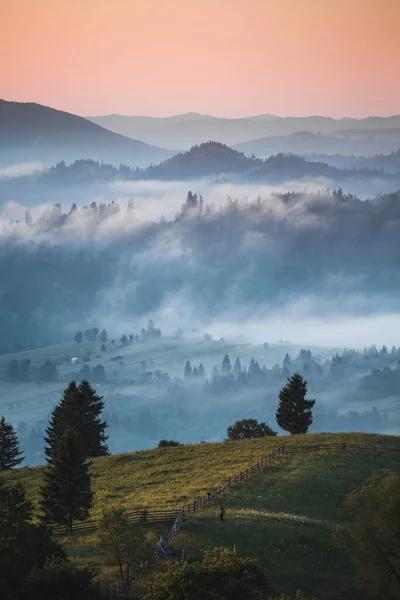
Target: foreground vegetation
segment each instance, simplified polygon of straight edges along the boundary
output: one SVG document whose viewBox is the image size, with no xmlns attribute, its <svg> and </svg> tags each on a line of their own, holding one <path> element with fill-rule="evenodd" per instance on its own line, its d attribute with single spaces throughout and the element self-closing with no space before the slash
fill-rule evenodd
<svg viewBox="0 0 400 600">
<path fill-rule="evenodd" d="M 400 457 L 395 453 L 379 453 L 375 454 L 319 453 L 282 456 L 264 471 L 236 486 L 220 499 L 226 509 L 226 523 L 219 523 L 217 506 L 191 516 L 185 523 L 176 543 L 177 555 L 199 557 L 205 549 L 220 546 L 235 549 L 239 556 L 257 558 L 272 589 L 293 595 L 299 587 L 308 594 L 329 600 L 358 598 L 354 572 L 342 553 L 333 547 L 332 532 L 341 519 L 338 510 L 348 492 L 359 486 L 376 470 L 382 467 L 400 471 Z M 400 449 L 400 437 L 363 434 L 310 434 L 302 436 L 270 437 L 229 442 L 171 447 L 93 459 L 91 469 L 92 483 L 95 499 L 91 516 L 98 518 L 104 507 L 112 505 L 129 509 L 162 506 L 180 507 L 224 483 L 228 478 L 252 464 L 274 447 L 283 443 L 300 446 L 312 443 L 340 443 L 367 444 Z M 105 558 L 96 547 L 94 536 L 76 535 L 62 539 L 70 557 L 81 566 L 101 568 L 101 581 L 114 582 L 117 574 L 116 568 L 105 564 Z M 18 469 L 1 475 L 6 481 L 20 481 L 26 488 L 29 499 L 38 507 L 38 488 L 42 481 L 43 468 Z M 159 534 L 166 534 L 170 526 L 163 524 L 153 528 Z"/>
</svg>

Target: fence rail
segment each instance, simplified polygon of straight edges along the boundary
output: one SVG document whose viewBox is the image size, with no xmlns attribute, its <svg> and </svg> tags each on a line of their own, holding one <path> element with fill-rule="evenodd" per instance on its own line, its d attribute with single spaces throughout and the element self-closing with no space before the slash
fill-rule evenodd
<svg viewBox="0 0 400 600">
<path fill-rule="evenodd" d="M 129 523 L 153 524 L 154 523 L 173 523 L 179 513 L 179 509 L 171 509 L 159 510 L 143 509 L 126 513 Z M 73 524 L 73 534 L 88 534 L 96 531 L 98 524 L 98 520 L 90 520 L 80 523 Z M 66 535 L 65 527 L 59 526 L 53 528 L 53 534 L 57 536 L 62 536 Z"/>
</svg>

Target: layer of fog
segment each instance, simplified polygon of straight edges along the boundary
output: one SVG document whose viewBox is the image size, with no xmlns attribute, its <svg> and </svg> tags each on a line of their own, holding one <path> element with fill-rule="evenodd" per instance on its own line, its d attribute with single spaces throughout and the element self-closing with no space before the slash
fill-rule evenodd
<svg viewBox="0 0 400 600">
<path fill-rule="evenodd" d="M 109 202 L 100 217 L 99 197 L 96 206 L 69 211 L 74 198 L 62 207 L 45 204 L 30 208 L 26 224 L 26 206 L 10 201 L 2 210 L 0 224 L 0 346 L 3 352 L 64 342 L 72 345 L 75 331 L 104 326 L 116 342 L 104 355 L 98 343 L 91 365 L 104 361 L 110 380 L 100 386 L 112 424 L 111 435 L 113 451 L 124 451 L 155 444 L 157 437 L 173 436 L 184 442 L 223 438 L 226 426 L 236 418 L 252 417 L 273 422 L 280 380 L 271 379 L 257 390 L 239 388 L 222 402 L 219 396 L 197 391 L 198 403 L 191 403 L 192 391 L 174 387 L 162 389 L 131 383 L 138 377 L 137 366 L 145 355 L 153 356 L 156 364 L 143 366 L 144 371 L 159 369 L 180 378 L 189 353 L 183 343 L 174 359 L 168 340 L 150 348 L 145 343 L 124 348 L 120 336 L 138 333 L 151 317 L 166 339 L 181 328 L 187 340 L 197 345 L 196 364 L 204 360 L 208 377 L 227 351 L 233 362 L 238 355 L 247 368 L 252 355 L 270 370 L 288 351 L 293 359 L 303 346 L 325 357 L 343 349 L 377 345 L 398 346 L 400 285 L 398 258 L 400 250 L 400 215 L 398 195 L 371 202 L 326 192 L 329 182 L 310 182 L 307 194 L 302 181 L 290 184 L 299 194 L 282 197 L 266 186 L 236 186 L 198 181 L 189 184 L 205 201 L 200 214 L 199 195 L 193 212 L 183 210 L 189 183 L 115 182 L 108 187 L 119 206 Z M 318 430 L 360 428 L 389 432 L 399 429 L 397 401 L 387 401 L 383 410 L 375 397 L 364 399 L 358 389 L 359 379 L 375 367 L 373 362 L 361 362 L 340 380 L 329 379 L 312 382 L 310 393 L 318 399 Z M 21 419 L 43 431 L 46 419 L 64 387 L 61 381 L 52 392 L 34 382 L 8 386 L 0 396 L 0 408 L 17 426 Z M 137 352 L 132 370 L 127 376 L 111 357 Z M 79 350 L 71 345 L 61 367 L 63 376 L 70 377 L 71 353 Z M 150 413 L 152 423 L 144 437 L 140 433 L 142 413 Z M 116 424 L 117 416 L 134 420 L 134 429 Z M 205 332 L 216 340 L 212 351 L 203 344 Z M 346 415 L 353 402 L 366 417 Z M 263 343 L 278 344 L 278 350 L 264 353 Z M 41 349 L 41 360 L 52 359 L 52 349 Z M 395 369 L 397 355 L 384 365 Z M 232 344 L 254 345 L 231 350 Z M 377 404 L 380 414 L 370 412 Z"/>
<path fill-rule="evenodd" d="M 43 172 L 46 168 L 44 164 L 38 161 L 34 161 L 32 162 L 16 163 L 9 165 L 0 168 L 0 179 L 11 179 L 28 176 L 36 174 Z"/>
</svg>

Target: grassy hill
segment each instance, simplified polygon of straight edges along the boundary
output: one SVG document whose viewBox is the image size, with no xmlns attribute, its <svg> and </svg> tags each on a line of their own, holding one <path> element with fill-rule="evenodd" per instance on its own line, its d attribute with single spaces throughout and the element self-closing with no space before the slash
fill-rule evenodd
<svg viewBox="0 0 400 600">
<path fill-rule="evenodd" d="M 358 486 L 378 468 L 400 469 L 400 456 L 380 451 L 375 457 L 369 454 L 321 453 L 283 456 L 260 473 L 237 485 L 221 498 L 226 510 L 226 523 L 219 523 L 217 505 L 189 517 L 176 541 L 179 556 L 183 548 L 186 554 L 199 555 L 199 551 L 216 545 L 235 546 L 239 555 L 257 557 L 275 589 L 291 593 L 299 588 L 328 600 L 361 598 L 356 591 L 354 575 L 347 561 L 332 547 L 331 534 L 340 517 L 338 511 L 346 493 Z M 283 442 L 299 445 L 320 442 L 367 444 L 400 449 L 400 437 L 360 434 L 311 434 L 306 436 L 280 437 L 211 444 L 193 445 L 117 455 L 93 460 L 91 471 L 95 498 L 92 514 L 96 517 L 103 506 L 114 504 L 130 509 L 159 506 L 179 507 L 217 487 L 233 475 L 256 462 L 272 448 Z M 114 571 L 104 565 L 102 557 L 95 549 L 92 536 L 77 536 L 64 541 L 70 554 L 80 563 L 101 566 L 103 580 L 113 580 Z M 3 475 L 9 481 L 19 481 L 25 485 L 30 498 L 37 504 L 42 468 L 16 470 Z M 166 533 L 168 525 L 155 527 L 157 532 Z"/>
</svg>

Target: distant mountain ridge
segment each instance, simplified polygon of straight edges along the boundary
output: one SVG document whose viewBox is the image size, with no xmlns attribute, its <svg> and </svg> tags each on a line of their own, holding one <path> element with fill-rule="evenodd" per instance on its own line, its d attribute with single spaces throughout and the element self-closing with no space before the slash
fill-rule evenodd
<svg viewBox="0 0 400 600">
<path fill-rule="evenodd" d="M 313 116 L 309 117 L 281 117 L 273 115 L 259 115 L 242 118 L 229 119 L 196 113 L 186 113 L 187 114 L 166 117 L 127 116 L 119 115 L 93 116 L 87 118 L 93 122 L 111 131 L 150 143 L 173 149 L 188 149 L 194 145 L 202 143 L 212 139 L 228 145 L 234 145 L 258 139 L 264 137 L 290 135 L 297 132 L 306 131 L 311 133 L 327 135 L 348 130 L 389 130 L 395 128 L 400 128 L 400 114 L 389 117 L 368 117 L 364 119 L 345 118 L 341 119 L 334 119 L 330 117 Z"/>
<path fill-rule="evenodd" d="M 11 163 L 37 160 L 52 164 L 60 160 L 72 161 L 78 158 L 91 158 L 116 164 L 123 163 L 143 167 L 153 162 L 157 162 L 171 156 L 172 152 L 109 131 L 82 117 L 34 103 L 23 103 L 0 100 L 0 161 Z"/>
<path fill-rule="evenodd" d="M 304 156 L 313 154 L 330 155 L 340 154 L 344 156 L 373 156 L 377 154 L 387 154 L 396 150 L 400 145 L 400 128 L 385 130 L 353 130 L 334 132 L 330 134 L 312 133 L 308 131 L 303 131 L 281 136 L 270 136 L 234 145 L 233 148 L 249 156 L 253 154 L 261 158 L 280 153 L 292 153 Z"/>
</svg>

